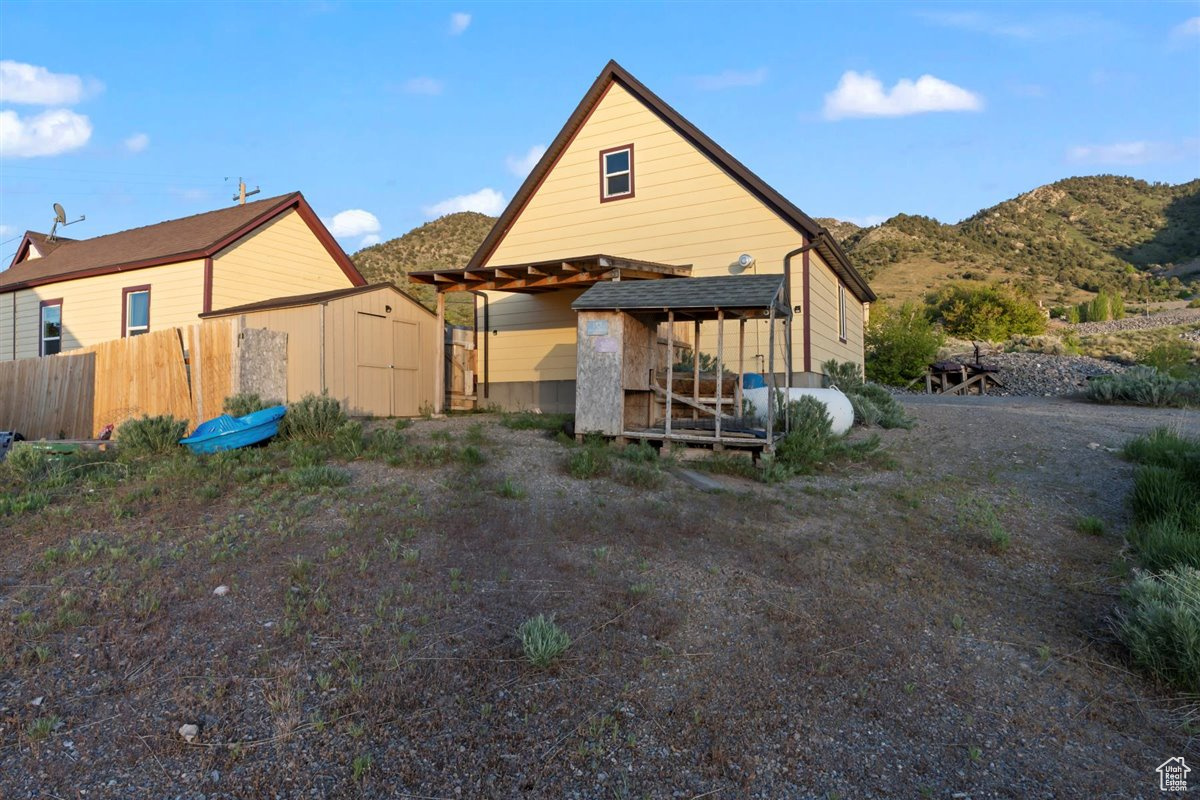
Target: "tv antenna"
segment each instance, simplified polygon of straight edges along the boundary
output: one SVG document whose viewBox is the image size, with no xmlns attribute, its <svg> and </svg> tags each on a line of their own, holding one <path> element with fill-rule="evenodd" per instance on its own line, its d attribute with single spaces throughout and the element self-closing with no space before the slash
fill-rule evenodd
<svg viewBox="0 0 1200 800">
<path fill-rule="evenodd" d="M 55 212 L 55 219 L 51 231 L 47 237 L 48 241 L 55 241 L 57 228 L 60 224 L 64 227 L 85 220 L 87 216 L 83 215 L 78 219 L 68 223 L 66 217 L 66 212 L 61 204 L 56 202 L 52 205 Z"/>
<path fill-rule="evenodd" d="M 239 176 L 238 183 L 238 193 L 231 198 L 235 201 L 238 201 L 239 205 L 245 205 L 246 199 L 248 197 L 259 193 L 261 190 L 257 185 L 253 190 L 247 191 L 246 185 L 243 179 Z"/>
</svg>

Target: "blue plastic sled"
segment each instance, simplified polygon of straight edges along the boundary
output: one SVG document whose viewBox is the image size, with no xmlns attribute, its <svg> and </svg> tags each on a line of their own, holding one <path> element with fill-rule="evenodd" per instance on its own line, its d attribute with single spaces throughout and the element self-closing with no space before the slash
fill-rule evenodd
<svg viewBox="0 0 1200 800">
<path fill-rule="evenodd" d="M 185 445 L 195 453 L 209 453 L 240 448 L 266 440 L 278 433 L 279 421 L 285 415 L 286 407 L 281 405 L 261 410 L 242 417 L 235 418 L 228 415 L 222 415 L 200 424 L 191 436 L 181 439 L 180 443 Z"/>
</svg>

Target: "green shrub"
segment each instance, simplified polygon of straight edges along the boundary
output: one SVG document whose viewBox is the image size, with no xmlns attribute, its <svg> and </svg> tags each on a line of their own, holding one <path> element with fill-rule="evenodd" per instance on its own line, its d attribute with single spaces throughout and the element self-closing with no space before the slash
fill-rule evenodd
<svg viewBox="0 0 1200 800">
<path fill-rule="evenodd" d="M 1082 533 L 1095 536 L 1102 536 L 1105 532 L 1106 526 L 1104 520 L 1098 517 L 1092 516 L 1080 518 L 1077 522 L 1077 530 Z"/>
<path fill-rule="evenodd" d="M 870 380 L 891 385 L 902 385 L 923 375 L 944 342 L 943 332 L 927 318 L 922 307 L 910 301 L 894 309 L 882 303 L 872 307 L 869 324 L 865 332 L 866 375 Z"/>
<path fill-rule="evenodd" d="M 610 468 L 611 455 L 606 445 L 588 443 L 583 446 L 572 449 L 568 456 L 567 465 L 567 471 L 573 478 L 586 479 L 598 477 L 608 473 Z"/>
<path fill-rule="evenodd" d="M 1200 693 L 1200 570 L 1182 566 L 1156 576 L 1147 574 L 1140 574 L 1123 593 L 1123 607 L 1117 616 L 1117 633 L 1129 650 L 1133 661 L 1163 681 L 1189 693 Z"/>
<path fill-rule="evenodd" d="M 1189 526 L 1180 515 L 1175 514 L 1135 525 L 1128 535 L 1128 541 L 1138 561 L 1145 569 L 1157 572 L 1181 565 L 1200 570 L 1200 525 L 1194 521 Z"/>
<path fill-rule="evenodd" d="M 527 620 L 520 625 L 517 632 L 525 658 L 535 667 L 546 668 L 566 652 L 571 643 L 570 637 L 554 620 L 554 616 L 546 617 L 543 613 Z"/>
<path fill-rule="evenodd" d="M 621 459 L 611 464 L 611 472 L 615 480 L 624 485 L 635 488 L 652 489 L 660 488 L 665 482 L 667 476 L 655 463 L 643 461 L 633 461 Z"/>
<path fill-rule="evenodd" d="M 28 485 L 43 483 L 57 468 L 57 461 L 52 455 L 46 452 L 39 450 L 27 443 L 14 443 L 4 462 L 0 465 L 4 472 L 16 479 L 20 483 Z"/>
<path fill-rule="evenodd" d="M 333 435 L 331 442 L 331 449 L 337 457 L 346 460 L 354 460 L 363 455 L 367 447 L 361 422 L 355 421 L 347 421 L 338 426 Z"/>
<path fill-rule="evenodd" d="M 325 487 L 343 486 L 349 483 L 351 479 L 350 473 L 346 470 L 324 464 L 319 464 L 292 468 L 285 474 L 288 485 L 296 489 L 310 490 Z"/>
<path fill-rule="evenodd" d="M 823 386 L 828 387 L 835 386 L 847 394 L 864 385 L 864 379 L 862 369 L 855 362 L 844 362 L 840 363 L 836 360 L 830 360 L 823 363 Z"/>
<path fill-rule="evenodd" d="M 1077 324 L 1081 322 L 1081 316 L 1079 308 L 1072 306 L 1066 310 L 1065 319 L 1069 324 Z"/>
<path fill-rule="evenodd" d="M 348 418 L 339 401 L 324 394 L 319 395 L 307 394 L 299 401 L 288 406 L 287 411 L 280 425 L 280 434 L 287 438 L 305 441 L 320 441 L 333 439 L 339 428 L 347 422 Z"/>
<path fill-rule="evenodd" d="M 481 466 L 487 462 L 487 457 L 483 450 L 474 445 L 468 445 L 461 450 L 458 455 L 459 460 L 465 465 L 469 467 Z"/>
<path fill-rule="evenodd" d="M 524 411 L 503 414 L 500 421 L 503 426 L 515 430 L 540 430 L 550 432 L 561 430 L 565 424 L 573 419 L 573 415 L 567 414 L 546 414 Z"/>
<path fill-rule="evenodd" d="M 1193 309 L 1200 308 L 1200 297 L 1196 297 L 1189 302 L 1186 307 L 1189 309 Z"/>
<path fill-rule="evenodd" d="M 996 284 L 979 287 L 953 284 L 931 294 L 927 299 L 930 317 L 940 323 L 946 332 L 955 336 L 993 341 L 1002 341 L 1016 334 L 1036 335 L 1044 332 L 1047 325 L 1046 317 L 1037 303 L 1028 297 L 1020 296 L 1005 287 Z"/>
<path fill-rule="evenodd" d="M 1126 313 L 1123 297 L 1117 294 L 1110 294 L 1102 289 L 1095 297 L 1076 306 L 1076 312 L 1080 321 L 1087 322 L 1100 322 L 1123 319 Z"/>
<path fill-rule="evenodd" d="M 870 427 L 880 424 L 883 417 L 883 412 L 871 399 L 859 394 L 849 394 L 847 396 L 853 408 L 855 424 Z"/>
<path fill-rule="evenodd" d="M 823 364 L 825 387 L 835 386 L 847 395 L 854 410 L 855 424 L 870 426 L 878 425 L 885 428 L 911 428 L 914 424 L 907 416 L 898 400 L 885 388 L 877 384 L 864 382 L 859 366 L 851 362 L 841 363 L 831 359 Z"/>
<path fill-rule="evenodd" d="M 1130 503 L 1135 520 L 1140 523 L 1150 522 L 1175 516 L 1180 518 L 1186 526 L 1200 522 L 1200 487 L 1188 479 L 1182 470 L 1169 467 L 1147 465 L 1139 468 L 1135 475 L 1133 489 L 1130 495 Z"/>
<path fill-rule="evenodd" d="M 803 396 L 789 404 L 786 410 L 790 431 L 780 442 L 776 451 L 776 462 L 795 473 L 803 474 L 811 471 L 824 460 L 833 437 L 831 420 L 824 404 L 811 396 Z"/>
<path fill-rule="evenodd" d="M 123 457 L 161 456 L 175 452 L 179 449 L 179 440 L 186 435 L 187 422 L 168 416 L 144 416 L 141 418 L 125 422 L 117 429 L 116 438 L 119 454 Z"/>
<path fill-rule="evenodd" d="M 1200 380 L 1192 381 L 1179 380 L 1161 372 L 1153 367 L 1137 366 L 1123 373 L 1095 377 L 1089 381 L 1085 393 L 1087 398 L 1093 402 L 1126 404 L 1162 407 L 1185 407 L 1200 404 Z"/>
<path fill-rule="evenodd" d="M 1191 480 L 1200 482 L 1200 472 L 1196 466 L 1200 461 L 1200 438 L 1189 437 L 1174 432 L 1164 427 L 1160 427 L 1147 434 L 1128 441 L 1123 448 L 1123 456 L 1136 463 L 1184 469 L 1188 473 Z"/>
<path fill-rule="evenodd" d="M 1178 380 L 1187 380 L 1200 378 L 1200 366 L 1197 366 L 1195 351 L 1181 339 L 1174 339 L 1156 344 L 1140 354 L 1138 361 L 1142 364 L 1156 369 L 1161 373 Z"/>
<path fill-rule="evenodd" d="M 407 438 L 398 430 L 385 428 L 374 431 L 367 441 L 366 453 L 371 458 L 381 460 L 400 454 L 407 446 Z"/>
<path fill-rule="evenodd" d="M 280 405 L 280 401 L 265 401 L 256 393 L 239 393 L 225 398 L 223 405 L 223 412 L 235 417 L 244 416 L 257 411 Z"/>
<path fill-rule="evenodd" d="M 48 506 L 52 500 L 46 492 L 30 491 L 19 494 L 10 494 L 0 495 L 0 516 L 36 511 Z"/>
</svg>

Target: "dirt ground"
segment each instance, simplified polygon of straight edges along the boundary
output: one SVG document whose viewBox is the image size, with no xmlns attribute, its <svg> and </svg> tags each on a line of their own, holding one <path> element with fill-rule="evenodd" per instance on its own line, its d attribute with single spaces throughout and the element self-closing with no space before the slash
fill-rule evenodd
<svg viewBox="0 0 1200 800">
<path fill-rule="evenodd" d="M 0 793 L 0 797 L 801 798 L 1113 798 L 1158 796 L 1155 766 L 1172 756 L 1198 757 L 1197 727 L 1180 701 L 1128 669 L 1108 623 L 1128 574 L 1121 541 L 1132 469 L 1113 449 L 1162 424 L 1200 436 L 1200 414 L 1184 411 L 1092 406 L 1060 398 L 904 398 L 919 427 L 881 434 L 892 468 L 858 466 L 770 487 L 724 476 L 728 491 L 701 494 L 673 478 L 656 487 L 568 477 L 565 446 L 539 432 L 510 430 L 485 416 L 421 421 L 404 433 L 415 441 L 476 442 L 487 463 L 398 468 L 371 461 L 350 462 L 348 485 L 298 491 L 258 468 L 237 472 L 221 491 L 198 491 L 167 474 L 79 492 L 42 511 L 0 519 Z M 543 671 L 523 661 L 514 630 L 537 613 L 553 614 L 574 640 L 562 660 Z M 1092 515 L 1108 522 L 1103 536 L 1081 533 L 1076 522 Z M 186 722 L 201 728 L 190 745 L 176 731 Z"/>
</svg>

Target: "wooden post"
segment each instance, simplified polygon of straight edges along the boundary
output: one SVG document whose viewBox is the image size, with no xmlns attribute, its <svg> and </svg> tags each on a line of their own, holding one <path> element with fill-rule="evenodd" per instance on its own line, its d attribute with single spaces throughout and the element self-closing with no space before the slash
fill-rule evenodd
<svg viewBox="0 0 1200 800">
<path fill-rule="evenodd" d="M 718 327 L 717 342 L 716 387 L 715 393 L 716 403 L 715 438 L 717 443 L 721 443 L 721 429 L 723 405 L 723 344 L 724 311 L 718 308 L 717 315 L 717 323 Z"/>
<path fill-rule="evenodd" d="M 443 413 L 445 397 L 445 295 L 439 291 L 436 296 L 437 337 L 435 381 L 434 413 Z"/>
<path fill-rule="evenodd" d="M 769 314 L 769 344 L 768 367 L 769 384 L 766 429 L 766 452 L 774 452 L 774 420 L 776 384 L 774 369 L 774 337 L 775 307 L 773 299 Z"/>
<path fill-rule="evenodd" d="M 701 375 L 699 360 L 699 345 L 701 325 L 699 318 L 694 321 L 693 350 L 693 403 L 699 403 L 700 394 L 699 389 L 700 373 Z M 694 420 L 698 420 L 698 411 L 693 407 L 692 415 Z"/>
<path fill-rule="evenodd" d="M 739 319 L 739 339 L 738 370 L 737 381 L 735 384 L 735 416 L 741 418 L 743 413 L 742 411 L 743 399 L 744 354 L 745 338 L 745 326 L 746 320 L 744 316 Z"/>
<path fill-rule="evenodd" d="M 666 400 L 665 411 L 666 415 L 665 424 L 665 437 L 670 438 L 672 430 L 672 414 L 674 341 L 673 337 L 674 311 L 668 311 L 668 322 L 666 364 Z"/>
</svg>

